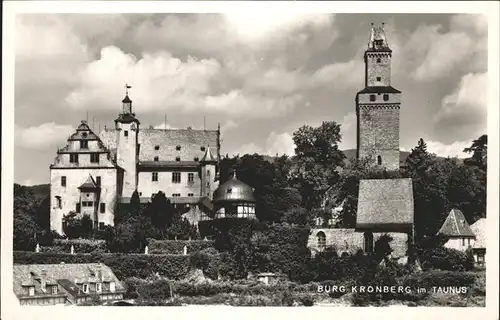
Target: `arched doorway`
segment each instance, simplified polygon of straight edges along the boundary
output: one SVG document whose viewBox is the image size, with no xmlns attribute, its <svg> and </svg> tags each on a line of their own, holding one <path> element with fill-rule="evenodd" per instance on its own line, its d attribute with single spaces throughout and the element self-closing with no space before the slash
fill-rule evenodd
<svg viewBox="0 0 500 320">
<path fill-rule="evenodd" d="M 320 249 L 324 249 L 326 246 L 326 236 L 324 232 L 323 231 L 319 231 L 316 236 L 317 238 L 317 242 L 319 250 Z"/>
</svg>

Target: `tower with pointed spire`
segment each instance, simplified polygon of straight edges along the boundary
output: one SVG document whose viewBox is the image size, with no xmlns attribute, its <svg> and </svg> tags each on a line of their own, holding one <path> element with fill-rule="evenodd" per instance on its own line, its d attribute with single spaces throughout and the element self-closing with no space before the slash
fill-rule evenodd
<svg viewBox="0 0 500 320">
<path fill-rule="evenodd" d="M 137 168 L 139 127 L 140 123 L 135 117 L 135 115 L 132 111 L 132 101 L 129 96 L 128 91 L 131 87 L 127 83 L 126 87 L 126 94 L 122 102 L 122 111 L 115 121 L 116 137 L 116 155 L 117 163 L 123 170 L 122 184 L 119 184 L 122 190 L 120 194 L 124 197 L 131 197 L 133 192 L 137 189 Z"/>
<path fill-rule="evenodd" d="M 368 46 L 364 54 L 365 72 L 365 88 L 357 93 L 356 97 L 357 133 L 357 159 L 369 157 L 377 164 L 389 170 L 399 170 L 399 117 L 402 92 L 391 86 L 391 67 L 392 51 L 389 46 L 384 30 L 384 24 L 377 26 L 372 24 Z"/>
<path fill-rule="evenodd" d="M 201 186 L 201 195 L 206 197 L 212 198 L 212 193 L 217 187 L 216 182 L 217 184 L 216 173 L 216 166 L 218 162 L 216 157 L 214 157 L 209 146 L 205 149 L 205 153 L 200 162 Z"/>
</svg>

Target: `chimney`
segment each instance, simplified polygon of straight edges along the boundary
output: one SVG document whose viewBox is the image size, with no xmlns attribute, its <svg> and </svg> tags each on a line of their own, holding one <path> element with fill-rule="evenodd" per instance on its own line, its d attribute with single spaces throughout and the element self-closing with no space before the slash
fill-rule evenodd
<svg viewBox="0 0 500 320">
<path fill-rule="evenodd" d="M 46 269 L 42 269 L 41 272 L 41 288 L 42 292 L 46 293 L 46 283 L 47 273 Z"/>
<path fill-rule="evenodd" d="M 99 263 L 96 268 L 96 275 L 99 280 L 100 281 L 102 282 L 103 281 L 102 268 L 100 263 Z"/>
</svg>

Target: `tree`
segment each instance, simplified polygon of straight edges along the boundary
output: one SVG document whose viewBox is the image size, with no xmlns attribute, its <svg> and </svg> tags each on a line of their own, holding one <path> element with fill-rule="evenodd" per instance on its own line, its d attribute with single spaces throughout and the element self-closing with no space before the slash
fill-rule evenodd
<svg viewBox="0 0 500 320">
<path fill-rule="evenodd" d="M 298 129 L 293 135 L 293 139 L 296 146 L 295 151 L 296 156 L 292 167 L 291 178 L 293 184 L 301 193 L 304 207 L 309 210 L 320 204 L 326 192 L 332 185 L 336 183 L 339 177 L 337 171 L 338 167 L 343 167 L 345 156 L 339 149 L 337 144 L 341 141 L 340 126 L 331 120 L 330 122 L 323 122 L 321 126 L 315 128 L 308 126 L 304 126 Z"/>
<path fill-rule="evenodd" d="M 487 166 L 487 135 L 485 134 L 473 141 L 471 146 L 469 148 L 465 148 L 462 152 L 468 153 L 472 153 L 472 157 L 466 160 L 465 163 L 469 165 L 475 165 L 486 171 Z"/>
<path fill-rule="evenodd" d="M 412 177 L 417 177 L 423 175 L 426 171 L 432 164 L 435 156 L 431 154 L 427 151 L 427 146 L 424 140 L 421 138 L 418 142 L 417 146 L 411 150 L 411 152 L 408 156 L 406 160 L 406 164 L 405 168 L 407 173 Z"/>
<path fill-rule="evenodd" d="M 36 234 L 42 230 L 40 228 L 32 217 L 26 214 L 14 214 L 13 237 L 13 244 L 14 250 L 31 251 L 35 249 L 37 243 Z"/>
<path fill-rule="evenodd" d="M 64 234 L 70 239 L 75 239 L 81 237 L 82 233 L 81 224 L 81 220 L 77 218 L 77 213 L 72 211 L 65 215 L 62 220 Z"/>
<path fill-rule="evenodd" d="M 174 206 L 170 202 L 162 191 L 159 191 L 153 198 L 151 202 L 147 206 L 145 210 L 144 214 L 151 219 L 152 225 L 157 229 L 159 233 L 161 238 L 164 238 L 164 233 L 167 227 L 171 225 L 173 218 L 175 210 Z"/>
<path fill-rule="evenodd" d="M 93 222 L 89 214 L 84 214 L 82 218 L 80 220 L 80 237 L 85 238 L 91 238 L 93 235 Z"/>
</svg>

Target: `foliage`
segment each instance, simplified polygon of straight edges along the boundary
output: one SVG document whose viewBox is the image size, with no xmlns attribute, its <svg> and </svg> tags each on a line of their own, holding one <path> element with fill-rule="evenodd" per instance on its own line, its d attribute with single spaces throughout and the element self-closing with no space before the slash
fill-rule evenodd
<svg viewBox="0 0 500 320">
<path fill-rule="evenodd" d="M 405 286 L 409 286 L 413 288 L 425 288 L 429 290 L 433 287 L 452 287 L 471 286 L 475 282 L 476 278 L 476 274 L 472 272 L 442 271 L 444 270 L 431 270 L 421 273 L 411 274 L 406 276 L 402 278 L 401 283 Z"/>
<path fill-rule="evenodd" d="M 96 263 L 100 262 L 110 267 L 119 279 L 123 279 L 129 277 L 136 277 L 145 279 L 152 275 L 157 273 L 171 279 L 177 279 L 184 278 L 188 273 L 190 269 L 189 261 L 190 259 L 189 255 L 155 255 L 133 254 L 74 254 L 44 253 L 38 253 L 18 251 L 14 251 L 14 263 L 19 264 L 58 264 L 62 262 L 69 263 Z"/>
<path fill-rule="evenodd" d="M 472 153 L 472 157 L 468 159 L 464 162 L 468 165 L 478 166 L 481 170 L 486 170 L 487 166 L 487 135 L 483 133 L 478 139 L 474 140 L 469 148 L 465 148 L 462 152 L 468 153 Z"/>
<path fill-rule="evenodd" d="M 88 214 L 83 215 L 81 218 L 75 212 L 71 211 L 66 215 L 64 216 L 62 221 L 63 225 L 63 231 L 66 236 L 71 239 L 84 238 L 88 238 L 92 236 L 93 232 L 93 225 L 92 220 Z"/>
<path fill-rule="evenodd" d="M 42 247 L 42 252 L 63 253 L 71 253 L 71 247 L 73 246 L 75 253 L 104 253 L 107 249 L 106 242 L 103 240 L 79 239 L 55 239 L 52 245 L 47 247 Z"/>
<path fill-rule="evenodd" d="M 457 271 L 468 270 L 472 269 L 473 265 L 471 267 L 467 254 L 463 252 L 457 250 L 444 247 L 438 247 L 428 250 L 424 251 L 419 257 L 421 264 L 422 268 L 427 269 L 436 269 L 453 271 Z"/>
<path fill-rule="evenodd" d="M 188 253 L 201 251 L 205 249 L 212 248 L 214 247 L 214 241 L 202 240 L 164 240 L 148 239 L 148 246 L 150 254 L 182 254 L 185 245 Z"/>
</svg>

